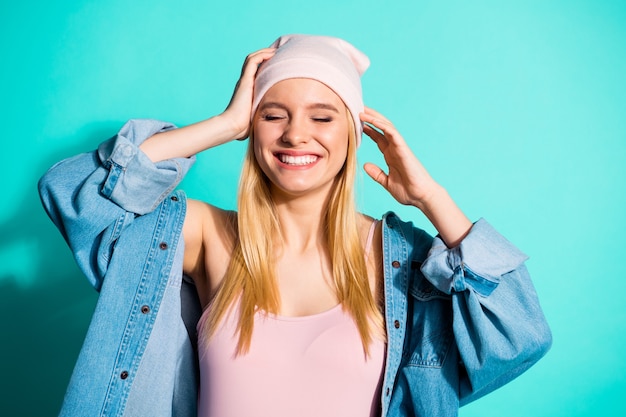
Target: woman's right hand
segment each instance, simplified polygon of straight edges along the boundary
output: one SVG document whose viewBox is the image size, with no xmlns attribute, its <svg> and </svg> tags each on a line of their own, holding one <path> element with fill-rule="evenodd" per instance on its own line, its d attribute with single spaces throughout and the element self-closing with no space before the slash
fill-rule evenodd
<svg viewBox="0 0 626 417">
<path fill-rule="evenodd" d="M 184 127 L 153 135 L 141 144 L 140 148 L 151 160 L 155 162 L 178 157 L 188 157 L 203 151 L 236 139 L 242 140 L 248 137 L 251 117 L 253 94 L 255 78 L 259 65 L 274 55 L 275 48 L 265 48 L 248 55 L 243 66 L 242 71 L 229 104 L 224 112 L 214 117 Z"/>
<path fill-rule="evenodd" d="M 248 55 L 246 58 L 242 68 L 241 74 L 229 103 L 221 117 L 230 122 L 234 133 L 233 139 L 242 140 L 248 138 L 251 118 L 251 113 L 255 78 L 259 66 L 274 55 L 276 48 L 264 48 Z"/>
</svg>

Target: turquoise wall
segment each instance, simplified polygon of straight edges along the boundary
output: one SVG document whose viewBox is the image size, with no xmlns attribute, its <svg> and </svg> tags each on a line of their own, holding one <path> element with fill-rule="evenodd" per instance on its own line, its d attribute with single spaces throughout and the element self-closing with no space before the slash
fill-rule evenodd
<svg viewBox="0 0 626 417">
<path fill-rule="evenodd" d="M 0 103 L 4 205 L 0 210 L 0 376 L 0 414 L 8 416 L 55 416 L 97 297 L 74 265 L 68 249 L 40 207 L 35 182 L 54 161 L 91 148 L 115 133 L 127 118 L 148 117 L 166 119 L 182 125 L 213 115 L 226 106 L 245 54 L 271 43 L 279 34 L 297 32 L 335 35 L 348 39 L 370 56 L 373 64 L 363 79 L 367 104 L 391 117 L 422 161 L 473 219 L 484 216 L 531 256 L 529 266 L 554 333 L 554 347 L 544 360 L 513 383 L 462 410 L 461 417 L 529 417 L 626 416 L 626 313 L 624 245 L 626 193 L 626 2 L 581 0 L 493 1 L 272 1 L 254 2 L 174 1 L 4 1 L 0 7 Z M 233 143 L 203 154 L 183 186 L 191 196 L 232 208 L 243 143 Z M 361 209 L 376 216 L 391 208 L 432 232 L 424 216 L 409 207 L 400 207 L 375 184 L 364 177 L 359 187 Z M 381 161 L 371 143 L 365 142 L 359 154 L 362 161 Z"/>
</svg>

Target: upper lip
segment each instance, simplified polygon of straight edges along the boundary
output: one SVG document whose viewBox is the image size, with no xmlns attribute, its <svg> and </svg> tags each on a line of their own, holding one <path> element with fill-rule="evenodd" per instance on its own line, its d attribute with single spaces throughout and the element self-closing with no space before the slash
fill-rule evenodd
<svg viewBox="0 0 626 417">
<path fill-rule="evenodd" d="M 282 155 L 295 156 L 293 157 L 305 156 L 312 155 L 310 156 L 320 157 L 320 154 L 311 151 L 301 150 L 280 150 L 272 152 L 275 156 Z"/>
</svg>

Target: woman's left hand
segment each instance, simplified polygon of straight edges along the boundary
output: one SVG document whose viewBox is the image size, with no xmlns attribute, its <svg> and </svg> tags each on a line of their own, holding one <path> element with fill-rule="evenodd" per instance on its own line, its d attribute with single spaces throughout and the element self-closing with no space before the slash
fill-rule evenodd
<svg viewBox="0 0 626 417">
<path fill-rule="evenodd" d="M 360 115 L 361 119 L 364 123 L 364 133 L 374 141 L 383 155 L 388 167 L 387 174 L 379 167 L 372 163 L 366 163 L 364 169 L 370 177 L 380 184 L 401 204 L 412 205 L 422 209 L 429 198 L 437 189 L 438 185 L 415 156 L 403 138 L 389 120 L 373 109 L 366 107 L 365 112 Z"/>
<path fill-rule="evenodd" d="M 361 119 L 364 123 L 364 133 L 374 141 L 383 155 L 388 167 L 387 174 L 379 167 L 371 163 L 366 163 L 364 168 L 368 175 L 381 185 L 400 203 L 414 206 L 420 209 L 434 225 L 444 242 L 450 247 L 457 246 L 470 230 L 472 224 L 448 194 L 446 190 L 433 180 L 427 171 L 415 156 L 402 137 L 390 121 L 374 110 L 366 107 L 365 112 L 360 115 Z"/>
</svg>

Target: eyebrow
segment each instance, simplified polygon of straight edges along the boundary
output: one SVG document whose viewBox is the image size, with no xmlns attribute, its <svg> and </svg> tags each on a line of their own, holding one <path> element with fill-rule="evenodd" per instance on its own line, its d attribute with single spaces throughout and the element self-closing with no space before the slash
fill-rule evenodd
<svg viewBox="0 0 626 417">
<path fill-rule="evenodd" d="M 317 103 L 312 103 L 306 106 L 308 110 L 309 109 L 323 109 L 332 111 L 339 114 L 339 110 L 333 105 L 328 103 L 320 102 L 315 102 Z M 287 106 L 279 102 L 264 102 L 260 107 L 260 109 L 275 108 L 283 109 L 288 111 Z"/>
</svg>

